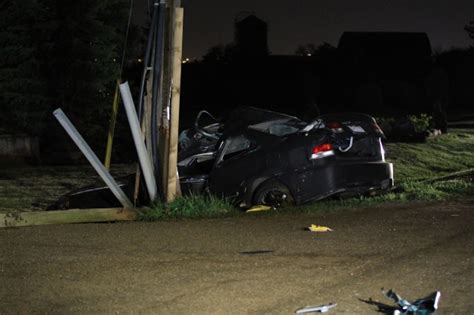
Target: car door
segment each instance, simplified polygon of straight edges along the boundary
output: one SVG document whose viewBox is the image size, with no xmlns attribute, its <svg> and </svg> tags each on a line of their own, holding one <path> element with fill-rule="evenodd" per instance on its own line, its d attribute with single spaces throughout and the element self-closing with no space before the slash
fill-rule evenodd
<svg viewBox="0 0 474 315">
<path fill-rule="evenodd" d="M 243 181 L 256 173 L 260 166 L 260 161 L 255 154 L 258 149 L 254 141 L 247 136 L 239 135 L 240 136 L 230 137 L 225 140 L 217 154 L 215 165 L 209 176 L 209 186 L 210 192 L 218 195 L 232 197 L 237 196 L 242 189 L 241 185 Z"/>
</svg>

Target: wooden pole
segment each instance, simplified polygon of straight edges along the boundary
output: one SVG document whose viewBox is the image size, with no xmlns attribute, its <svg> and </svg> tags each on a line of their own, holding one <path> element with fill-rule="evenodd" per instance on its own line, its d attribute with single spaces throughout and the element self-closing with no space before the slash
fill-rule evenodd
<svg viewBox="0 0 474 315">
<path fill-rule="evenodd" d="M 23 212 L 17 212 L 4 214 L 0 214 L 0 228 L 5 227 L 13 227 L 26 226 L 43 225 L 76 223 L 97 222 L 128 221 L 132 221 L 136 219 L 136 212 L 130 209 L 122 208 L 101 208 L 99 209 L 75 209 L 69 210 L 47 211 Z"/>
<path fill-rule="evenodd" d="M 107 141 L 105 157 L 104 161 L 104 165 L 107 170 L 110 170 L 111 157 L 112 153 L 113 141 L 115 127 L 118 110 L 119 98 L 119 88 L 120 80 L 116 80 L 116 85 L 114 97 L 111 117 L 109 127 L 108 137 Z"/>
<path fill-rule="evenodd" d="M 162 176 L 163 181 L 164 201 L 169 202 L 175 199 L 178 190 L 176 170 L 176 163 L 172 162 L 177 160 L 177 143 L 179 123 L 179 90 L 181 78 L 182 22 L 182 11 L 180 21 L 176 23 L 177 10 L 178 11 L 183 9 L 176 6 L 180 1 L 172 0 L 167 0 L 167 16 L 165 37 L 165 51 L 163 61 L 163 79 L 160 88 L 160 96 L 158 124 L 160 133 L 159 142 L 159 147 Z M 172 116 L 177 119 L 174 123 L 174 131 L 171 130 Z M 170 145 L 175 145 L 176 149 L 171 149 Z M 177 35 L 176 31 L 180 32 Z M 176 139 L 171 140 L 172 137 Z"/>
<path fill-rule="evenodd" d="M 179 179 L 177 174 L 178 142 L 179 121 L 180 103 L 181 74 L 182 56 L 183 29 L 184 13 L 183 8 L 178 7 L 172 10 L 172 23 L 171 58 L 171 97 L 170 120 L 170 127 L 168 140 L 169 142 L 168 148 L 167 179 L 167 183 L 166 196 L 167 202 L 173 201 L 180 192 L 179 184 Z"/>
</svg>

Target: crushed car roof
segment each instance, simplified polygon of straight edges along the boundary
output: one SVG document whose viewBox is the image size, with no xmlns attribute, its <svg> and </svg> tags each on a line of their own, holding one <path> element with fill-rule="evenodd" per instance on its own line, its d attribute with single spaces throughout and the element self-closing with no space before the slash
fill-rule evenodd
<svg viewBox="0 0 474 315">
<path fill-rule="evenodd" d="M 224 134 L 232 134 L 246 129 L 250 126 L 269 121 L 278 120 L 300 120 L 299 118 L 281 113 L 271 111 L 259 108 L 242 106 L 234 110 L 230 113 L 228 118 L 225 123 L 224 130 Z"/>
</svg>

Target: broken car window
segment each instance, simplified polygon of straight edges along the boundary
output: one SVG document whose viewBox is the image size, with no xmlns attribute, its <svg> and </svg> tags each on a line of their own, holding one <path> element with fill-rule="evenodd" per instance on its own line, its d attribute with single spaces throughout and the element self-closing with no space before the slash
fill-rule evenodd
<svg viewBox="0 0 474 315">
<path fill-rule="evenodd" d="M 239 137 L 232 138 L 228 140 L 229 142 L 228 146 L 224 155 L 224 159 L 229 155 L 240 152 L 246 150 L 251 147 L 251 142 L 250 140 L 243 136 L 237 136 Z"/>
<path fill-rule="evenodd" d="M 238 136 L 236 137 L 227 139 L 225 145 L 224 151 L 223 153 L 222 160 L 227 160 L 246 151 L 250 148 L 252 147 L 252 142 L 247 138 L 243 136 Z"/>
<path fill-rule="evenodd" d="M 269 121 L 249 126 L 249 128 L 277 136 L 285 136 L 296 132 L 306 125 L 303 121 L 297 119 L 291 118 L 286 119 L 281 119 Z"/>
</svg>

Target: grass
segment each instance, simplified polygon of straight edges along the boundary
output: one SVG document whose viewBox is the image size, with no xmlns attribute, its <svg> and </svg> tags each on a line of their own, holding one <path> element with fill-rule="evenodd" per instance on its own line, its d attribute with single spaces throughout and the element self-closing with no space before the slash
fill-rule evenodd
<svg viewBox="0 0 474 315">
<path fill-rule="evenodd" d="M 474 195 L 474 182 L 467 180 L 462 180 L 455 179 L 447 181 L 439 182 L 430 184 L 417 181 L 405 181 L 392 191 L 382 195 L 367 197 L 369 196 L 362 196 L 357 198 L 341 199 L 336 198 L 323 200 L 315 203 L 283 209 L 280 211 L 293 212 L 301 212 L 308 213 L 336 211 L 342 209 L 348 209 L 363 208 L 382 205 L 418 201 L 422 201 L 426 202 L 452 199 L 457 198 L 462 198 L 466 196 Z"/>
<path fill-rule="evenodd" d="M 17 166 L 3 167 L 0 168 L 0 212 L 8 212 L 13 210 L 20 211 L 31 211 L 42 210 L 51 204 L 61 196 L 72 190 L 91 184 L 103 183 L 93 168 L 89 165 L 59 166 Z M 119 177 L 133 172 L 133 165 L 114 165 L 111 171 L 114 177 Z"/>
<path fill-rule="evenodd" d="M 426 201 L 431 200 L 441 200 L 474 194 L 474 184 L 472 180 L 474 176 L 474 130 L 464 129 L 454 129 L 450 133 L 434 138 L 427 139 L 426 143 L 413 144 L 403 143 L 390 143 L 386 145 L 387 160 L 394 164 L 395 180 L 398 186 L 398 197 L 401 201 L 420 200 Z M 454 173 L 460 173 L 458 177 L 443 179 L 436 181 L 430 181 Z"/>
<path fill-rule="evenodd" d="M 474 130 L 460 130 L 453 130 L 449 133 L 432 139 L 428 139 L 426 143 L 415 144 L 403 143 L 390 143 L 385 146 L 387 155 L 387 160 L 394 164 L 395 179 L 400 182 L 427 179 L 440 176 L 459 171 L 474 168 Z"/>
<path fill-rule="evenodd" d="M 143 221 L 154 221 L 162 219 L 175 218 L 204 218 L 226 216 L 236 211 L 235 210 L 231 203 L 224 199 L 215 197 L 210 195 L 192 195 L 188 196 L 180 197 L 169 204 L 157 203 L 149 208 L 142 209 L 139 213 L 138 218 Z"/>
<path fill-rule="evenodd" d="M 390 143 L 386 145 L 387 160 L 394 163 L 395 181 L 398 189 L 381 196 L 356 198 L 339 200 L 325 200 L 305 206 L 290 208 L 284 211 L 306 211 L 310 212 L 343 208 L 352 208 L 378 205 L 389 202 L 400 202 L 442 200 L 474 195 L 474 184 L 472 180 L 474 171 L 474 130 L 453 129 L 449 133 L 420 144 Z M 19 166 L 8 168 L 0 168 L 0 212 L 8 212 L 14 210 L 28 211 L 41 210 L 69 191 L 88 184 L 102 183 L 90 165 L 77 166 L 32 167 Z M 207 196 L 190 196 L 181 198 L 167 206 L 158 204 L 143 210 L 139 215 L 141 220 L 150 221 L 171 218 L 202 218 L 228 216 L 239 212 L 225 200 Z M 134 172 L 134 165 L 113 165 L 111 172 L 115 178 Z M 428 180 L 464 170 L 471 170 L 470 175 L 461 177 L 432 182 Z"/>
</svg>

